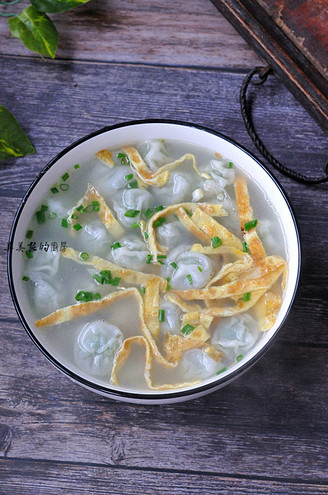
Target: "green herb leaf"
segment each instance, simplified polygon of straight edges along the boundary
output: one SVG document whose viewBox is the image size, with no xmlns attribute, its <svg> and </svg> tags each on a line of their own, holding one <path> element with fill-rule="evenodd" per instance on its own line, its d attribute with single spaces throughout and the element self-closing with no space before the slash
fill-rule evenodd
<svg viewBox="0 0 328 495">
<path fill-rule="evenodd" d="M 245 240 L 243 243 L 243 252 L 247 252 L 246 253 L 248 252 L 248 248 L 247 243 Z"/>
<path fill-rule="evenodd" d="M 81 230 L 82 228 L 82 226 L 78 223 L 74 225 L 73 224 L 73 228 L 77 231 Z"/>
<path fill-rule="evenodd" d="M 137 180 L 132 180 L 134 181 L 129 182 L 127 186 L 129 190 L 130 189 L 138 188 L 138 184 Z"/>
<path fill-rule="evenodd" d="M 22 279 L 24 281 L 29 281 L 29 277 L 25 276 L 23 276 Z"/>
<path fill-rule="evenodd" d="M 218 375 L 226 371 L 227 371 L 227 367 L 225 367 L 221 368 L 217 373 L 216 371 L 216 375 Z"/>
<path fill-rule="evenodd" d="M 192 276 L 190 274 L 186 274 L 188 275 L 186 276 L 188 280 L 190 286 L 191 285 L 193 284 Z"/>
<path fill-rule="evenodd" d="M 31 5 L 23 10 L 21 14 L 8 20 L 9 27 L 12 35 L 20 39 L 27 48 L 42 55 L 46 55 L 54 58 L 56 53 L 58 38 L 58 34 L 55 25 L 46 14 L 38 10 L 33 6 Z M 52 3 L 61 3 L 55 1 Z"/>
<path fill-rule="evenodd" d="M 94 274 L 93 277 L 93 279 L 97 282 L 102 285 L 104 284 L 104 277 L 102 277 L 102 276 L 98 274 Z"/>
<path fill-rule="evenodd" d="M 67 219 L 63 218 L 61 224 L 62 227 L 66 228 L 68 227 L 68 223 Z"/>
<path fill-rule="evenodd" d="M 158 219 L 153 223 L 153 227 L 156 228 L 160 226 L 164 223 L 166 222 L 166 218 L 164 217 L 162 217 Z"/>
<path fill-rule="evenodd" d="M 129 218 L 134 218 L 140 214 L 140 210 L 131 209 L 127 210 L 124 214 L 124 216 L 128 217 Z"/>
<path fill-rule="evenodd" d="M 243 358 L 243 354 L 241 354 L 236 357 L 236 362 L 240 362 Z"/>
<path fill-rule="evenodd" d="M 222 246 L 222 240 L 218 237 L 216 236 L 212 238 L 211 241 L 212 248 L 216 248 L 220 246 L 221 244 Z"/>
<path fill-rule="evenodd" d="M 117 249 L 122 247 L 120 243 L 118 242 L 116 242 L 112 244 L 111 247 L 113 249 Z"/>
<path fill-rule="evenodd" d="M 141 293 L 144 294 L 145 294 L 146 290 L 144 286 L 141 286 Z"/>
<path fill-rule="evenodd" d="M 154 255 L 148 254 L 146 258 L 146 263 L 149 264 L 151 263 L 153 256 Z"/>
<path fill-rule="evenodd" d="M 86 252 L 81 252 L 79 256 L 80 259 L 84 261 L 88 260 L 89 258 L 89 254 Z"/>
<path fill-rule="evenodd" d="M 178 265 L 174 262 L 170 263 L 170 265 L 175 269 L 179 268 L 178 267 Z"/>
<path fill-rule="evenodd" d="M 159 320 L 160 322 L 164 322 L 165 320 L 165 311 L 164 309 L 160 309 L 159 312 Z"/>
<path fill-rule="evenodd" d="M 37 9 L 42 12 L 53 13 L 57 13 L 64 12 L 84 4 L 91 0 L 31 0 L 31 4 Z"/>
<path fill-rule="evenodd" d="M 100 271 L 100 276 L 102 277 L 103 281 L 102 283 L 109 284 L 111 284 L 113 280 L 112 278 L 111 271 L 109 270 L 104 270 Z"/>
<path fill-rule="evenodd" d="M 195 327 L 189 324 L 186 324 L 181 330 L 181 332 L 185 335 L 187 335 L 191 333 L 195 328 Z"/>
<path fill-rule="evenodd" d="M 246 292 L 248 293 L 244 293 L 243 297 L 243 301 L 246 302 L 250 300 L 251 294 L 250 292 Z"/>
<path fill-rule="evenodd" d="M 121 279 L 121 277 L 115 277 L 112 282 L 112 286 L 118 286 Z"/>
<path fill-rule="evenodd" d="M 258 221 L 259 220 L 256 219 L 252 220 L 244 224 L 244 227 L 246 231 L 248 231 L 252 229 L 253 228 L 255 228 L 258 222 Z"/>
<path fill-rule="evenodd" d="M 0 105 L 0 160 L 14 158 L 35 153 L 35 149 L 19 124 L 14 117 L 4 106 Z"/>
<path fill-rule="evenodd" d="M 26 233 L 26 238 L 31 239 L 34 233 L 34 231 L 32 230 L 28 230 Z"/>
</svg>

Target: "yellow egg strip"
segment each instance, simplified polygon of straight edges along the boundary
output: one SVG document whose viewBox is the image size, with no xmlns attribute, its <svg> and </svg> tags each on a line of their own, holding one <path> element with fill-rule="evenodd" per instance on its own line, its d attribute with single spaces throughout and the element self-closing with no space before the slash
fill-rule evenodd
<svg viewBox="0 0 328 495">
<path fill-rule="evenodd" d="M 196 208 L 191 217 L 191 219 L 199 228 L 203 232 L 211 239 L 214 237 L 219 237 L 221 240 L 224 246 L 230 246 L 242 251 L 242 243 L 236 236 L 206 213 L 200 208 Z"/>
<path fill-rule="evenodd" d="M 145 283 L 145 292 L 143 296 L 144 306 L 144 315 L 145 323 L 154 338 L 158 338 L 160 332 L 159 317 L 159 294 L 160 286 L 158 278 L 152 278 Z"/>
<path fill-rule="evenodd" d="M 254 312 L 258 319 L 259 323 L 259 328 L 261 332 L 269 330 L 274 324 L 276 320 L 282 303 L 282 299 L 278 294 L 268 291 L 262 296 L 254 307 Z"/>
<path fill-rule="evenodd" d="M 96 155 L 95 156 L 107 166 L 111 168 L 113 168 L 115 164 L 112 158 L 112 155 L 110 151 L 105 149 L 103 149 L 94 154 Z"/>
</svg>

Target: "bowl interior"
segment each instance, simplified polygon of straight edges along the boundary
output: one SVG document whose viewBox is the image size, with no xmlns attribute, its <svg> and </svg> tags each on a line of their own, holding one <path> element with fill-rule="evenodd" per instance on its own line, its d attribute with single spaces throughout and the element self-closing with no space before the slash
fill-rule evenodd
<svg viewBox="0 0 328 495">
<path fill-rule="evenodd" d="M 20 317 L 25 327 L 34 341 L 42 351 L 59 369 L 86 386 L 104 393 L 125 396 L 139 396 L 137 392 L 114 386 L 103 387 L 95 380 L 91 382 L 74 368 L 69 362 L 60 362 L 60 358 L 43 346 L 42 332 L 34 326 L 34 319 L 21 278 L 22 256 L 15 248 L 19 242 L 24 240 L 26 228 L 41 199 L 64 172 L 74 164 L 85 161 L 87 156 L 91 158 L 99 149 L 107 148 L 112 149 L 149 139 L 179 140 L 206 148 L 227 157 L 246 173 L 264 192 L 268 200 L 273 206 L 281 222 L 288 258 L 288 277 L 282 305 L 278 318 L 272 329 L 262 335 L 257 343 L 240 363 L 220 375 L 209 379 L 197 386 L 165 392 L 145 391 L 140 392 L 140 396 L 149 398 L 177 396 L 195 394 L 207 388 L 218 388 L 249 367 L 268 346 L 281 326 L 288 312 L 294 297 L 299 277 L 300 254 L 299 239 L 294 217 L 290 207 L 279 185 L 253 156 L 230 140 L 213 132 L 189 124 L 152 121 L 148 122 L 125 124 L 100 131 L 79 141 L 59 154 L 39 175 L 28 191 L 17 213 L 12 230 L 11 241 L 13 248 L 10 253 L 8 269 L 13 298 Z"/>
</svg>

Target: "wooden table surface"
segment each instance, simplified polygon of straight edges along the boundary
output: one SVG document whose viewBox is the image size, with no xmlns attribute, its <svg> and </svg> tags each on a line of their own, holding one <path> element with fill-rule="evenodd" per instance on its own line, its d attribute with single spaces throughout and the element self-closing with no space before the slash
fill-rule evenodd
<svg viewBox="0 0 328 495">
<path fill-rule="evenodd" d="M 36 146 L 36 155 L 0 163 L 1 221 L 0 225 L 1 247 L 0 424 L 0 495 L 111 494 L 127 495 L 134 494 L 317 494 L 328 493 L 327 454 L 327 423 L 328 269 L 327 185 L 312 187 L 303 186 L 274 172 L 285 189 L 295 211 L 301 235 L 303 256 L 300 287 L 290 316 L 273 347 L 255 366 L 232 384 L 198 400 L 167 406 L 135 406 L 110 400 L 83 389 L 58 372 L 40 353 L 22 328 L 10 298 L 6 277 L 6 247 L 11 223 L 21 198 L 34 177 L 57 152 L 78 138 L 103 126 L 134 119 L 155 118 L 173 118 L 205 125 L 232 137 L 258 156 L 243 125 L 238 98 L 240 85 L 248 70 L 261 62 L 258 58 L 208 0 L 160 1 L 95 0 L 69 13 L 54 16 L 60 37 L 56 61 L 43 60 L 23 47 L 17 39 L 11 38 L 5 21 L 0 19 L 0 101 L 14 113 Z M 305 173 L 318 173 L 327 158 L 327 137 L 281 84 L 272 76 L 264 86 L 251 90 L 256 124 L 269 148 L 286 164 Z"/>
</svg>

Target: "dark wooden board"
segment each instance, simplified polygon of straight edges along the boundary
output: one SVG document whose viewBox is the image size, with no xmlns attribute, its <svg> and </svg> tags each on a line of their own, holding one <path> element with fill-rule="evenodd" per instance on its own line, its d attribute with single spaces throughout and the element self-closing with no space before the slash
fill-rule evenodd
<svg viewBox="0 0 328 495">
<path fill-rule="evenodd" d="M 323 128 L 328 129 L 328 76 L 327 72 L 328 26 L 324 19 L 328 17 L 327 11 L 327 0 L 316 2 L 297 0 L 274 1 L 270 0 L 212 0 L 213 4 L 221 11 L 258 54 L 262 57 L 286 86 L 320 124 Z M 302 7 L 304 12 L 308 11 L 307 16 L 302 17 L 299 11 Z M 313 34 L 317 30 L 316 44 L 313 40 Z M 311 33 L 307 23 L 312 25 Z M 321 17 L 316 13 L 321 9 Z M 317 2 L 317 9 L 312 5 Z"/>
</svg>

